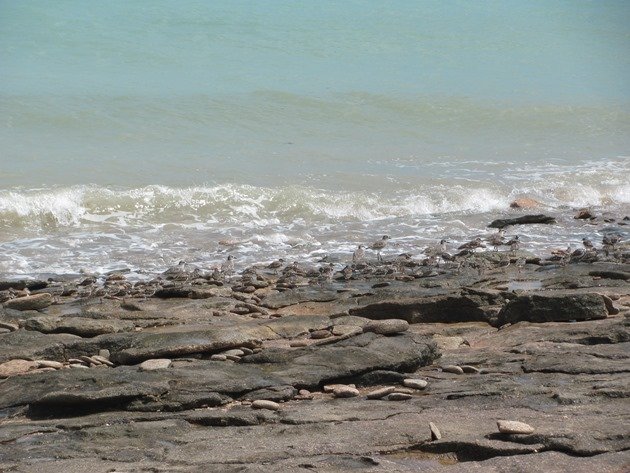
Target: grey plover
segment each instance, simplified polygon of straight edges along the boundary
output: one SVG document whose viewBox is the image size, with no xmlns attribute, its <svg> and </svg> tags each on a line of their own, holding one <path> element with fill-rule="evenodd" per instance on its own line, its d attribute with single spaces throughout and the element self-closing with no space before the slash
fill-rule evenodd
<svg viewBox="0 0 630 473">
<path fill-rule="evenodd" d="M 488 242 L 492 245 L 495 251 L 498 251 L 499 247 L 503 245 L 505 241 L 505 231 L 504 229 L 500 229 L 497 233 L 493 234 L 488 238 Z"/>
<path fill-rule="evenodd" d="M 583 238 L 582 241 L 583 245 L 586 249 L 587 251 L 591 251 L 595 250 L 594 244 L 593 244 L 591 240 L 587 238 Z"/>
<path fill-rule="evenodd" d="M 356 250 L 353 253 L 352 261 L 355 263 L 362 262 L 365 258 L 365 246 L 360 244 Z"/>
<path fill-rule="evenodd" d="M 285 262 L 286 261 L 282 258 L 272 262 L 268 265 L 266 267 L 267 269 L 271 269 L 277 274 L 279 269 L 283 267 Z"/>
<path fill-rule="evenodd" d="M 222 263 L 221 268 L 221 273 L 226 276 L 227 276 L 231 275 L 234 271 L 235 267 L 234 263 L 234 259 L 232 255 L 228 255 L 227 260 Z"/>
<path fill-rule="evenodd" d="M 505 243 L 505 245 L 510 247 L 510 252 L 515 252 L 519 250 L 520 248 L 520 240 L 519 235 L 515 235 L 512 239 Z"/>
<path fill-rule="evenodd" d="M 388 235 L 384 235 L 381 240 L 379 240 L 373 243 L 369 248 L 377 252 L 377 259 L 378 261 L 382 261 L 381 252 L 387 245 L 387 243 L 390 238 Z"/>
<path fill-rule="evenodd" d="M 476 237 L 476 238 L 468 242 L 463 244 L 457 249 L 461 250 L 475 250 L 478 248 L 484 248 L 486 247 L 481 238 L 482 237 Z"/>
</svg>

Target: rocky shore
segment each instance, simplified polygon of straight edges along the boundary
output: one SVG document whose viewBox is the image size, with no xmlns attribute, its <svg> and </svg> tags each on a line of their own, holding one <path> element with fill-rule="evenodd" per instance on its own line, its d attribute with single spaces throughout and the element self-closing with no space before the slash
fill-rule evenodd
<svg viewBox="0 0 630 473">
<path fill-rule="evenodd" d="M 619 258 L 550 257 L 521 250 L 473 252 L 474 264 L 425 266 L 409 257 L 364 261 L 343 272 L 319 270 L 320 277 L 297 265 L 251 268 L 236 275 L 204 274 L 183 266 L 151 282 L 128 282 L 123 272 L 94 277 L 54 277 L 44 281 L 0 281 L 0 471 L 23 472 L 191 472 L 336 471 L 394 472 L 627 471 L 630 466 L 630 361 L 630 265 Z"/>
</svg>

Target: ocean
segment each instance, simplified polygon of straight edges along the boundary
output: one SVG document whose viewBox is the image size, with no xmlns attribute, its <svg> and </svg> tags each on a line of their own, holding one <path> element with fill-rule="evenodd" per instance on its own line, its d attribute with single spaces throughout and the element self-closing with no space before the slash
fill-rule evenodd
<svg viewBox="0 0 630 473">
<path fill-rule="evenodd" d="M 602 239 L 595 228 L 571 217 L 580 206 L 618 218 L 630 214 L 630 1 L 441 1 L 213 1 L 113 0 L 109 2 L 0 0 L 0 277 L 39 277 L 43 275 L 128 269 L 141 278 L 162 271 L 182 259 L 207 268 L 234 254 L 238 267 L 282 257 L 314 262 L 326 255 L 335 255 L 341 265 L 358 243 L 370 243 L 387 233 L 392 239 L 389 256 L 405 250 L 418 255 L 425 246 L 445 237 L 456 243 L 488 233 L 487 223 L 506 214 L 511 200 L 524 195 L 542 202 L 539 211 L 559 216 L 560 225 L 523 228 L 524 248 L 540 252 L 590 238 Z"/>
</svg>

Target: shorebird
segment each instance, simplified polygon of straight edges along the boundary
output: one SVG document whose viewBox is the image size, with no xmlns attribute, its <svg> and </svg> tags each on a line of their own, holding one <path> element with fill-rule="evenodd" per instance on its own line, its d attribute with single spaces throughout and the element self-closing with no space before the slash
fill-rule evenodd
<svg viewBox="0 0 630 473">
<path fill-rule="evenodd" d="M 621 240 L 621 236 L 617 234 L 610 233 L 603 236 L 602 242 L 604 246 L 608 246 L 612 247 L 613 251 L 616 244 L 618 244 Z"/>
<path fill-rule="evenodd" d="M 586 249 L 588 251 L 594 251 L 595 249 L 595 247 L 591 240 L 587 238 L 583 238 L 582 241 L 583 245 Z"/>
<path fill-rule="evenodd" d="M 390 237 L 386 235 L 384 235 L 381 240 L 379 240 L 373 243 L 369 248 L 377 252 L 377 259 L 378 261 L 382 261 L 381 252 L 387 245 L 387 241 L 388 241 Z"/>
<path fill-rule="evenodd" d="M 272 269 L 277 275 L 279 268 L 280 268 L 285 265 L 284 264 L 285 260 L 281 258 L 277 260 L 272 262 L 268 265 L 265 267 L 268 269 Z"/>
<path fill-rule="evenodd" d="M 497 233 L 493 234 L 488 238 L 488 242 L 493 246 L 495 251 L 498 251 L 498 248 L 504 244 L 505 240 L 505 231 L 504 229 L 500 229 Z"/>
<path fill-rule="evenodd" d="M 363 261 L 365 258 L 365 249 L 364 245 L 358 245 L 358 248 L 353 252 L 353 256 L 352 259 L 353 263 L 357 263 Z"/>
<path fill-rule="evenodd" d="M 344 280 L 348 280 L 352 278 L 353 272 L 353 270 L 351 266 L 350 265 L 346 265 L 343 269 L 342 272 Z"/>
<path fill-rule="evenodd" d="M 513 252 L 518 251 L 520 248 L 520 240 L 518 235 L 515 235 L 512 239 L 505 243 L 505 245 L 510 247 L 510 251 Z"/>
<path fill-rule="evenodd" d="M 222 274 L 227 276 L 231 275 L 234 271 L 235 267 L 234 263 L 234 259 L 232 255 L 228 255 L 227 260 L 222 263 L 221 268 L 220 270 Z"/>
<path fill-rule="evenodd" d="M 163 272 L 162 275 L 165 278 L 169 280 L 186 280 L 190 277 L 190 272 L 192 269 L 191 265 L 188 265 L 185 261 L 181 260 L 177 265 L 170 268 Z"/>
<path fill-rule="evenodd" d="M 457 249 L 461 250 L 475 250 L 478 248 L 484 248 L 486 247 L 481 238 L 477 237 L 471 241 L 468 242 L 463 244 Z"/>
<path fill-rule="evenodd" d="M 334 265 L 333 263 L 329 263 L 329 264 L 319 268 L 320 277 L 320 281 L 323 283 L 326 282 L 331 283 L 333 278 L 334 272 Z"/>
</svg>

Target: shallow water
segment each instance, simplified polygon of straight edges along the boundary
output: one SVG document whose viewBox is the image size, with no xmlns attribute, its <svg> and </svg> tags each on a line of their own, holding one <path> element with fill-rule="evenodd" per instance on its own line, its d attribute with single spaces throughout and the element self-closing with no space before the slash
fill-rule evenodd
<svg viewBox="0 0 630 473">
<path fill-rule="evenodd" d="M 53 272 L 100 271 L 124 267 L 156 272 L 182 259 L 210 266 L 223 259 L 228 251 L 238 256 L 239 265 L 279 257 L 318 259 L 323 253 L 349 253 L 359 243 L 369 243 L 386 233 L 393 237 L 390 251 L 416 251 L 444 236 L 457 243 L 487 231 L 485 226 L 519 196 L 530 196 L 544 203 L 541 210 L 568 217 L 557 227 L 535 227 L 524 230 L 525 249 L 542 249 L 602 236 L 584 222 L 572 222 L 572 208 L 589 206 L 620 218 L 630 213 L 630 60 L 630 5 L 626 2 L 378 2 L 274 2 L 273 7 L 259 2 L 150 1 L 93 3 L 71 1 L 47 2 L 0 2 L 0 275 L 30 275 Z M 222 239 L 241 243 L 232 247 L 218 244 Z"/>
</svg>

